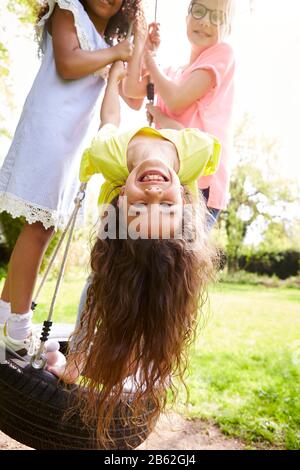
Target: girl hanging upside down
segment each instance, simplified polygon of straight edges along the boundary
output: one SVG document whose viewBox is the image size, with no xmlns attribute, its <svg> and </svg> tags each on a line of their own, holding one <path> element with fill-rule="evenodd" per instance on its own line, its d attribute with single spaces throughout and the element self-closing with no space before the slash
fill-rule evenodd
<svg viewBox="0 0 300 470">
<path fill-rule="evenodd" d="M 90 147 L 85 151 L 81 164 L 81 181 L 87 182 L 94 173 L 100 173 L 106 178 L 100 193 L 101 215 L 99 233 L 91 254 L 91 279 L 84 310 L 80 319 L 80 325 L 74 333 L 66 367 L 47 367 L 50 371 L 69 383 L 75 382 L 81 373 L 85 392 L 78 398 L 83 419 L 88 423 L 98 416 L 98 437 L 103 443 L 108 436 L 109 423 L 115 406 L 129 388 L 134 397 L 131 403 L 131 411 L 136 417 L 146 402 L 154 403 L 150 418 L 154 420 L 165 407 L 168 389 L 175 393 L 174 377 L 182 380 L 187 364 L 187 346 L 191 343 L 195 330 L 198 313 L 205 301 L 208 283 L 213 279 L 216 256 L 216 250 L 211 246 L 205 224 L 206 207 L 197 190 L 198 176 L 213 174 L 218 166 L 220 145 L 214 137 L 195 129 L 172 130 L 166 129 L 159 131 L 146 127 L 123 133 L 118 132 L 119 117 L 118 82 L 124 75 L 123 63 L 115 63 L 111 69 L 101 112 L 102 127 Z"/>
</svg>

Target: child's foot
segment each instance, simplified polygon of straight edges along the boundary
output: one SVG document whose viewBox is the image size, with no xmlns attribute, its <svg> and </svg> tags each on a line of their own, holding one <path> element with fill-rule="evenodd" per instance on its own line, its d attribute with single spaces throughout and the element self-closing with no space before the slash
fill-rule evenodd
<svg viewBox="0 0 300 470">
<path fill-rule="evenodd" d="M 40 345 L 39 335 L 32 330 L 27 338 L 22 340 L 18 340 L 10 337 L 7 331 L 7 322 L 3 326 L 2 331 L 0 331 L 0 336 L 7 350 L 11 352 L 14 352 L 23 357 L 27 355 L 32 357 L 36 353 Z"/>
</svg>

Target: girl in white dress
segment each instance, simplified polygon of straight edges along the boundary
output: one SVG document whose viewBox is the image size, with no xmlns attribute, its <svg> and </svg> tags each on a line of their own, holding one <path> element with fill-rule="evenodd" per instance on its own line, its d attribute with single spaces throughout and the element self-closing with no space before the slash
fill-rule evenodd
<svg viewBox="0 0 300 470">
<path fill-rule="evenodd" d="M 34 338 L 31 325 L 31 305 L 33 290 L 44 253 L 55 230 L 64 227 L 73 208 L 73 202 L 79 186 L 78 178 L 81 155 L 99 125 L 100 94 L 105 82 L 102 76 L 104 67 L 118 60 L 128 61 L 132 54 L 132 46 L 126 35 L 129 24 L 138 10 L 139 0 L 47 0 L 41 8 L 37 30 L 43 59 L 38 73 L 28 96 L 10 148 L 0 172 L 0 211 L 6 211 L 14 217 L 24 216 L 26 222 L 16 244 L 10 261 L 8 275 L 1 295 L 0 306 L 0 324 L 5 343 L 15 350 L 28 350 Z M 118 38 L 118 44 L 112 46 L 113 38 Z"/>
</svg>

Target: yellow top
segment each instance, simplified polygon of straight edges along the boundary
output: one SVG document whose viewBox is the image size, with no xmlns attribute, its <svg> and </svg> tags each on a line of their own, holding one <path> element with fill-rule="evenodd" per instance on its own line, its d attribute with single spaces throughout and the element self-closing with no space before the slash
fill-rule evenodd
<svg viewBox="0 0 300 470">
<path fill-rule="evenodd" d="M 88 182 L 92 175 L 96 173 L 101 173 L 106 180 L 101 187 L 99 199 L 99 204 L 106 204 L 111 202 L 120 192 L 121 188 L 125 183 L 129 175 L 127 164 L 127 149 L 130 142 L 137 133 L 150 136 L 152 135 L 159 136 L 173 143 L 177 149 L 180 165 L 178 176 L 182 185 L 187 186 L 190 190 L 193 197 L 198 201 L 198 192 L 197 179 L 201 176 L 214 174 L 218 167 L 220 156 L 221 146 L 218 140 L 211 135 L 202 132 L 197 129 L 184 129 L 180 130 L 166 129 L 157 130 L 149 127 L 136 128 L 126 132 L 120 132 L 117 127 L 111 124 L 107 124 L 101 128 L 91 145 L 84 153 L 82 158 L 80 170 L 80 178 L 81 182 Z"/>
</svg>

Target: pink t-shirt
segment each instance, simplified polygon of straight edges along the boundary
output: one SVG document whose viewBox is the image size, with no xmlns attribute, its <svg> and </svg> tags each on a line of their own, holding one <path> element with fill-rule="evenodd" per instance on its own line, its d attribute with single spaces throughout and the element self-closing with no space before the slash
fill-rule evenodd
<svg viewBox="0 0 300 470">
<path fill-rule="evenodd" d="M 231 131 L 231 121 L 232 115 L 234 90 L 233 79 L 235 64 L 233 51 L 230 45 L 225 43 L 218 43 L 201 53 L 195 62 L 186 68 L 181 68 L 175 69 L 169 68 L 164 72 L 170 79 L 178 84 L 183 83 L 190 75 L 194 71 L 198 69 L 212 70 L 215 75 L 215 86 L 200 99 L 196 101 L 183 112 L 176 114 L 172 113 L 163 102 L 162 98 L 158 95 L 157 100 L 157 104 L 164 113 L 186 127 L 193 128 L 197 128 L 205 132 L 212 134 L 218 138 L 222 145 L 222 153 L 219 167 L 215 175 L 202 177 L 198 181 L 198 185 L 200 189 L 210 188 L 209 194 L 208 207 L 219 209 L 224 209 L 228 203 L 229 185 L 229 176 L 230 168 L 229 159 L 232 136 Z"/>
</svg>

